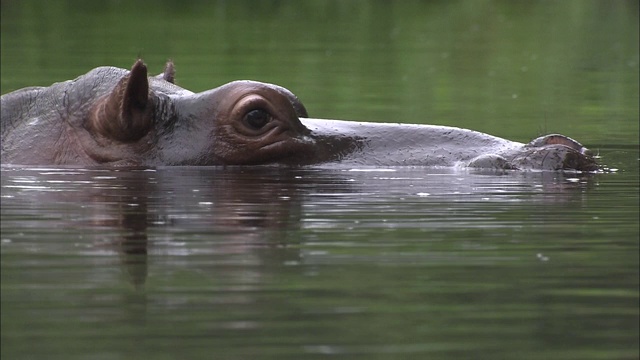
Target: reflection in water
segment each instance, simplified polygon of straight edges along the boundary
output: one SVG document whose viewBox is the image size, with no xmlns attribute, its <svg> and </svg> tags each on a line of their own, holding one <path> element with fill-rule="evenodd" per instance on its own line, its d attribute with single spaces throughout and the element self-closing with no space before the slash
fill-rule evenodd
<svg viewBox="0 0 640 360">
<path fill-rule="evenodd" d="M 637 298 L 630 287 L 638 277 L 627 269 L 637 262 L 637 240 L 627 239 L 638 230 L 630 227 L 628 199 L 617 197 L 614 214 L 606 195 L 621 192 L 612 187 L 604 193 L 600 181 L 613 185 L 616 174 L 501 173 L 419 168 L 170 168 L 146 169 L 2 168 L 2 273 L 3 353 L 19 353 L 31 333 L 44 334 L 38 348 L 29 351 L 43 357 L 61 345 L 58 328 L 64 328 L 64 347 L 80 354 L 114 354 L 135 358 L 180 353 L 205 356 L 213 346 L 243 359 L 258 354 L 280 355 L 405 353 L 423 355 L 436 347 L 444 355 L 482 351 L 494 359 L 524 352 L 540 354 L 540 349 L 561 350 L 571 332 L 574 348 L 582 347 L 593 338 L 606 339 L 625 330 L 629 335 L 617 341 L 628 344 L 637 332 Z M 603 340 L 592 348 L 605 351 L 612 345 Z"/>
<path fill-rule="evenodd" d="M 123 265 L 135 287 L 142 287 L 147 276 L 149 247 L 159 255 L 225 255 L 244 264 L 254 264 L 313 261 L 313 252 L 307 252 L 303 260 L 298 249 L 300 232 L 309 229 L 356 233 L 373 229 L 508 226 L 512 203 L 525 201 L 530 206 L 558 207 L 565 203 L 573 203 L 593 182 L 593 175 L 582 176 L 551 173 L 505 173 L 414 168 L 306 169 L 286 169 L 275 167 L 239 168 L 180 168 L 103 170 L 99 169 L 73 169 L 4 168 L 2 181 L 3 197 L 11 200 L 3 210 L 3 230 L 8 237 L 19 235 L 11 232 L 26 228 L 64 228 L 77 237 L 74 241 L 83 243 L 88 236 L 94 249 L 119 251 Z M 36 245 L 51 249 L 46 243 Z"/>
</svg>

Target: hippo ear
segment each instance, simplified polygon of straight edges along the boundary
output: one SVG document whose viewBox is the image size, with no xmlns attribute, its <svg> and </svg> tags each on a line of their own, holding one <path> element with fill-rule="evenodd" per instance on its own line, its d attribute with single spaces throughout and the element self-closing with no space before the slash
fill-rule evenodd
<svg viewBox="0 0 640 360">
<path fill-rule="evenodd" d="M 169 82 L 173 84 L 175 84 L 175 68 L 173 63 L 172 60 L 168 60 L 165 66 L 163 73 L 159 74 L 160 75 L 155 76 L 155 78 Z"/>
<path fill-rule="evenodd" d="M 139 59 L 133 66 L 129 74 L 121 79 L 109 95 L 98 102 L 90 118 L 90 125 L 93 130 L 107 137 L 124 142 L 136 141 L 146 134 L 152 126 L 153 120 L 153 104 L 149 90 L 146 65 Z"/>
</svg>

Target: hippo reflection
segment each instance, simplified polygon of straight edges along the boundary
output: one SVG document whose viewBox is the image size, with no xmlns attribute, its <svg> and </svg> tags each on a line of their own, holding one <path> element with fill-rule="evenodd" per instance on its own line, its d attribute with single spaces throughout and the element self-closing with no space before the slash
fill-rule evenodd
<svg viewBox="0 0 640 360">
<path fill-rule="evenodd" d="M 200 93 L 193 93 L 174 84 L 174 66 L 169 61 L 163 73 L 155 77 L 148 77 L 145 64 L 139 59 L 130 71 L 112 67 L 99 67 L 76 79 L 44 87 L 29 87 L 2 96 L 2 164 L 132 165 L 147 166 L 172 165 L 243 165 L 276 164 L 299 166 L 329 163 L 381 166 L 405 165 L 530 170 L 529 169 L 594 171 L 597 165 L 587 149 L 577 142 L 563 135 L 549 135 L 538 138 L 527 144 L 511 141 L 475 131 L 445 126 L 382 124 L 316 119 L 310 119 L 304 106 L 296 96 L 283 87 L 252 81 L 237 81 Z"/>
<path fill-rule="evenodd" d="M 96 265 L 82 271 L 84 281 L 91 283 L 104 276 L 105 254 L 119 254 L 123 272 L 131 283 L 139 287 L 145 285 L 149 264 L 155 264 L 155 276 L 164 271 L 199 271 L 217 276 L 243 277 L 251 274 L 252 281 L 273 271 L 282 271 L 283 264 L 307 264 L 344 259 L 345 252 L 337 251 L 324 254 L 315 250 L 327 240 L 349 247 L 378 235 L 391 246 L 401 240 L 387 231 L 419 231 L 428 239 L 478 225 L 501 229 L 513 227 L 513 206 L 527 213 L 537 213 L 536 221 L 552 221 L 558 212 L 570 212 L 583 202 L 597 177 L 586 175 L 578 182 L 552 172 L 519 172 L 503 176 L 495 176 L 501 171 L 473 170 L 462 176 L 453 168 L 421 169 L 406 167 L 390 169 L 354 169 L 255 167 L 163 167 L 156 169 L 56 169 L 33 167 L 3 167 L 1 175 L 3 252 L 23 251 L 71 256 Z M 379 256 L 390 255 L 385 249 Z M 554 208 L 553 212 L 539 211 Z"/>
</svg>

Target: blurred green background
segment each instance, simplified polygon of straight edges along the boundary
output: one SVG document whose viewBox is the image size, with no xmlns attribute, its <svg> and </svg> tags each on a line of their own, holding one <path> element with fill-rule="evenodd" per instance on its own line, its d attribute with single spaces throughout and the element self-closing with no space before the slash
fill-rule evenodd
<svg viewBox="0 0 640 360">
<path fill-rule="evenodd" d="M 639 95 L 638 1 L 599 1 L 577 0 L 555 1 L 350 1 L 328 0 L 283 1 L 68 1 L 3 0 L 1 7 L 1 90 L 3 94 L 26 86 L 49 84 L 77 77 L 96 66 L 108 65 L 129 68 L 138 56 L 143 58 L 153 73 L 160 72 L 167 58 L 175 60 L 178 84 L 193 91 L 206 90 L 236 79 L 252 79 L 286 86 L 303 100 L 312 117 L 358 120 L 439 124 L 465 127 L 525 142 L 542 133 L 561 132 L 589 145 L 638 145 Z"/>
</svg>

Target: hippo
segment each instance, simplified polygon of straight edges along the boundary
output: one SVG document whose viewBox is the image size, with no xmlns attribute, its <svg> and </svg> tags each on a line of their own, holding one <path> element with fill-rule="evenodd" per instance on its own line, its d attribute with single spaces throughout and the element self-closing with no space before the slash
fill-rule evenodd
<svg viewBox="0 0 640 360">
<path fill-rule="evenodd" d="M 358 122 L 309 118 L 306 108 L 292 92 L 281 86 L 248 80 L 234 81 L 210 90 L 194 93 L 176 85 L 174 64 L 170 60 L 162 73 L 156 76 L 148 76 L 147 67 L 139 58 L 129 70 L 112 67 L 98 67 L 73 80 L 57 83 L 47 87 L 28 87 L 1 96 L 1 164 L 20 165 L 132 166 L 153 167 L 159 166 L 246 165 L 275 164 L 289 166 L 336 164 L 351 166 L 415 166 L 460 167 L 512 170 L 556 170 L 593 171 L 599 167 L 589 151 L 574 139 L 558 134 L 545 135 L 525 144 L 467 129 L 445 126 Z"/>
</svg>

